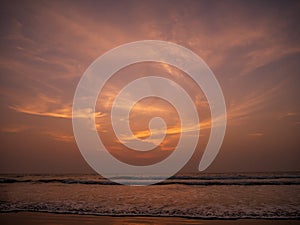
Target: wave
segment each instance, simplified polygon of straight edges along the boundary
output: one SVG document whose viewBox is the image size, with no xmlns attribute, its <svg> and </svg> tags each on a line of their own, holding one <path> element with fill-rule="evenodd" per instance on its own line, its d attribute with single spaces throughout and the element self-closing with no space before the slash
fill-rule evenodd
<svg viewBox="0 0 300 225">
<path fill-rule="evenodd" d="M 240 175 L 235 176 L 175 176 L 153 185 L 200 185 L 204 186 L 215 185 L 300 185 L 300 175 L 280 175 L 258 176 Z M 4 184 L 15 183 L 50 183 L 73 184 L 96 185 L 120 185 L 104 178 L 91 179 L 87 179 L 90 177 L 85 177 L 80 179 L 72 178 L 64 179 L 66 178 L 49 177 L 51 178 L 40 178 L 40 175 L 31 179 L 24 179 L 24 177 L 18 177 L 10 178 L 8 177 L 0 178 L 0 183 Z M 163 178 L 156 176 L 151 177 L 135 176 L 122 176 L 113 178 L 121 181 L 131 185 L 145 185 L 152 182 L 153 180 L 157 180 Z"/>
<path fill-rule="evenodd" d="M 193 178 L 193 179 L 210 180 L 231 180 L 250 179 L 292 179 L 296 178 L 295 179 L 299 178 L 300 180 L 300 175 L 298 174 L 281 174 L 275 175 L 277 174 L 271 175 L 247 175 L 240 174 L 236 175 L 202 175 L 197 177 L 193 176 L 188 176 L 182 175 L 174 176 L 170 179 L 189 179 Z"/>
<path fill-rule="evenodd" d="M 209 219 L 237 219 L 244 218 L 267 219 L 300 219 L 299 198 L 300 186 L 292 186 L 300 184 L 299 175 L 283 173 L 279 174 L 257 174 L 187 174 L 174 176 L 162 182 L 149 187 L 130 187 L 116 184 L 97 175 L 25 175 L 21 176 L 9 175 L 0 175 L 0 185 L 1 189 L 0 202 L 0 212 L 13 212 L 17 211 L 38 212 L 46 212 L 68 214 L 104 215 L 111 216 L 150 216 L 163 217 L 167 216 Z M 121 179 L 133 185 L 147 184 L 152 179 L 158 179 L 158 176 L 115 176 L 115 179 Z"/>
<path fill-rule="evenodd" d="M 102 216 L 115 216 L 122 217 L 126 216 L 126 217 L 130 216 L 149 217 L 177 217 L 193 219 L 211 219 L 209 220 L 216 219 L 216 220 L 223 219 L 256 219 L 281 219 L 279 220 L 286 219 L 290 219 L 288 220 L 295 219 L 299 221 L 300 217 L 299 213 L 291 211 L 292 212 L 279 213 L 281 212 L 271 213 L 266 210 L 254 213 L 241 212 L 237 213 L 220 212 L 217 214 L 208 214 L 204 211 L 203 213 L 192 213 L 188 212 L 184 213 L 180 213 L 176 212 L 178 210 L 163 212 L 164 211 L 152 213 L 154 212 L 150 212 L 138 211 L 133 212 L 124 210 L 118 211 L 111 210 L 103 211 L 95 211 L 67 209 L 57 209 L 49 207 L 50 208 L 42 208 L 38 209 L 33 207 L 25 208 L 21 208 L 15 207 L 17 208 L 5 209 L 1 209 L 1 213 L 18 212 L 37 212 L 44 213 L 69 214 L 83 215 Z"/>
<path fill-rule="evenodd" d="M 60 179 L 42 179 L 34 180 L 10 179 L 0 179 L 0 183 L 54 183 L 73 184 L 87 184 L 93 185 L 97 184 L 102 185 L 117 185 L 119 184 L 106 180 L 108 181 L 104 181 L 80 180 Z"/>
</svg>

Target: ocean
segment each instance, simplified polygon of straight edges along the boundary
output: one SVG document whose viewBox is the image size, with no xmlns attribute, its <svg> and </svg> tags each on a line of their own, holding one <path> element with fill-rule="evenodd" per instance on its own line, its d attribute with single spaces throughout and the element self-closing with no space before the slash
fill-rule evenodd
<svg viewBox="0 0 300 225">
<path fill-rule="evenodd" d="M 160 217 L 170 216 L 207 219 L 240 219 L 244 218 L 263 219 L 300 219 L 300 173 L 294 172 L 279 173 L 237 173 L 209 174 L 205 173 L 176 175 L 158 184 L 146 186 L 141 186 L 152 180 L 160 178 L 154 175 L 150 177 L 138 176 L 115 176 L 133 186 L 120 185 L 111 182 L 98 175 L 14 175 L 0 175 L 0 212 L 46 212 L 68 214 L 104 215 L 123 216 L 151 216 Z"/>
</svg>

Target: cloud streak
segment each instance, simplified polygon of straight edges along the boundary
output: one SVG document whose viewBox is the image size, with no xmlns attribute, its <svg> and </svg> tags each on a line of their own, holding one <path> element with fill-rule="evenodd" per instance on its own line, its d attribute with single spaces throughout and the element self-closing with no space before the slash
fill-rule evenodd
<svg viewBox="0 0 300 225">
<path fill-rule="evenodd" d="M 240 162 L 244 159 L 232 153 L 238 153 L 240 139 L 245 140 L 245 151 L 256 152 L 252 149 L 263 149 L 265 154 L 276 152 L 282 154 L 280 139 L 273 138 L 268 144 L 268 138 L 276 136 L 281 131 L 286 132 L 285 155 L 288 163 L 295 158 L 295 149 L 299 149 L 298 137 L 299 131 L 299 58 L 300 54 L 299 25 L 299 14 L 300 4 L 292 1 L 268 3 L 252 2 L 229 2 L 183 1 L 129 1 L 116 2 L 97 1 L 87 2 L 51 1 L 27 2 L 9 3 L 2 4 L 3 9 L 0 42 L 1 46 L 0 59 L 0 88 L 2 116 L 1 133 L 13 134 L 16 143 L 11 142 L 2 148 L 19 156 L 17 143 L 26 134 L 40 134 L 42 140 L 54 140 L 49 148 L 65 150 L 66 143 L 74 143 L 71 124 L 72 112 L 72 100 L 79 80 L 87 67 L 98 57 L 114 47 L 130 42 L 149 39 L 171 41 L 188 48 L 203 58 L 215 74 L 223 90 L 227 105 L 228 132 L 225 138 L 224 153 Z M 127 70 L 117 72 L 99 96 L 94 115 L 89 108 L 75 113 L 77 117 L 94 118 L 100 136 L 115 151 L 122 152 L 124 146 L 117 144 L 110 122 L 110 110 L 115 96 L 122 87 L 132 80 L 142 76 L 162 74 L 178 83 L 189 93 L 194 102 L 200 116 L 200 123 L 181 128 L 173 108 L 155 101 L 150 101 L 135 105 L 130 117 L 134 136 L 123 137 L 128 141 L 149 136 L 147 120 L 153 116 L 160 116 L 168 122 L 167 137 L 160 145 L 161 150 L 171 151 L 176 143 L 181 132 L 189 133 L 200 129 L 203 136 L 208 136 L 211 126 L 208 103 L 201 91 L 193 82 L 177 69 L 165 64 L 159 65 L 133 66 Z M 40 146 L 27 142 L 26 146 L 33 151 L 40 152 Z M 258 145 L 248 142 L 261 137 L 266 141 Z M 233 165 L 228 160 L 224 165 Z M 221 118 L 216 118 L 216 126 Z M 156 134 L 160 134 L 161 130 L 155 130 Z"/>
</svg>

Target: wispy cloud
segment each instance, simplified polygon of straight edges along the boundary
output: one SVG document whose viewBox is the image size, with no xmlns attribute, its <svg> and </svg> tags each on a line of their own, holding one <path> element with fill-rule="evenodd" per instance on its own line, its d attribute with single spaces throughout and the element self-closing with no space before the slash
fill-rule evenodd
<svg viewBox="0 0 300 225">
<path fill-rule="evenodd" d="M 28 131 L 26 130 L 33 128 L 28 126 L 22 125 L 11 125 L 7 127 L 2 127 L 0 130 L 1 132 L 10 133 L 20 133 L 18 132 Z"/>
<path fill-rule="evenodd" d="M 232 126 L 239 125 L 245 123 L 255 114 L 260 113 L 260 111 L 266 109 L 271 98 L 273 98 L 282 85 L 283 84 L 279 84 L 279 85 L 267 91 L 261 92 L 254 92 L 248 96 L 246 96 L 240 100 L 241 102 L 236 103 L 229 106 L 227 113 L 227 122 L 228 126 Z M 192 132 L 199 130 L 204 130 L 211 129 L 212 124 L 210 118 L 206 118 L 199 123 L 201 124 L 196 124 L 183 127 L 178 126 L 172 127 L 167 128 L 165 135 L 169 135 Z M 126 136 L 122 137 L 122 141 L 126 142 L 127 141 L 131 141 L 137 138 L 145 138 L 150 135 L 150 131 L 148 129 L 137 132 L 132 136 Z M 165 130 L 153 130 L 151 135 L 160 135 Z M 222 115 L 215 119 L 215 126 L 218 126 L 220 121 L 224 119 Z M 262 136 L 264 133 L 257 132 L 248 134 L 250 136 Z"/>
<path fill-rule="evenodd" d="M 73 135 L 69 135 L 64 133 L 51 131 L 46 131 L 42 133 L 47 136 L 48 136 L 54 140 L 58 141 L 67 142 L 74 142 L 75 140 Z"/>
<path fill-rule="evenodd" d="M 249 133 L 248 136 L 257 137 L 262 137 L 264 134 L 261 132 L 256 132 L 254 133 Z"/>
<path fill-rule="evenodd" d="M 282 87 L 284 83 L 279 83 L 278 85 L 271 88 L 265 91 L 258 91 L 256 90 L 251 93 L 247 96 L 237 99 L 240 101 L 236 102 L 235 102 L 228 106 L 228 113 L 227 117 L 229 122 L 229 124 L 239 123 L 243 121 L 247 121 L 249 118 L 255 114 L 257 117 L 261 111 L 266 110 L 267 110 L 270 103 L 272 99 L 273 99 L 277 96 L 279 92 L 278 92 Z"/>
<path fill-rule="evenodd" d="M 296 117 L 300 116 L 300 113 L 298 112 L 288 112 L 281 114 L 278 118 L 280 119 L 292 117 Z"/>
<path fill-rule="evenodd" d="M 48 117 L 62 118 L 71 119 L 72 117 L 77 118 L 91 118 L 91 117 L 95 118 L 99 118 L 103 116 L 105 116 L 100 112 L 91 113 L 91 109 L 82 110 L 79 112 L 75 112 L 74 116 L 73 114 L 72 116 L 72 105 L 70 104 L 63 103 L 60 99 L 56 98 L 52 98 L 41 94 L 29 101 L 28 100 L 22 104 L 13 106 L 9 106 L 9 108 L 15 111 L 31 115 L 45 116 Z"/>
<path fill-rule="evenodd" d="M 38 132 L 41 136 L 41 134 L 45 136 L 47 139 L 47 137 L 54 140 L 58 141 L 69 142 L 74 142 L 74 136 L 70 134 L 65 133 L 67 132 L 58 131 L 43 129 L 39 128 L 35 126 L 26 126 L 22 124 L 18 125 L 11 125 L 6 127 L 2 127 L 0 130 L 0 132 L 7 133 L 14 133 L 16 134 L 22 132 L 27 132 L 28 130 L 32 130 L 32 132 Z"/>
<path fill-rule="evenodd" d="M 271 122 L 262 120 L 266 118 L 280 122 L 278 129 L 289 130 L 286 126 L 290 126 L 294 130 L 286 135 L 291 137 L 294 148 L 299 122 L 298 92 L 288 92 L 299 83 L 298 68 L 290 61 L 297 61 L 300 53 L 298 30 L 299 4 L 294 2 L 279 2 L 269 3 L 249 2 L 245 3 L 233 2 L 222 2 L 188 1 L 189 5 L 179 1 L 162 1 L 158 4 L 154 1 L 130 1 L 130 7 L 126 0 L 118 3 L 102 1 L 89 2 L 49 1 L 27 2 L 18 2 L 18 7 L 10 3 L 3 4 L 3 24 L 1 31 L 0 71 L 1 75 L 0 90 L 4 121 L 1 126 L 1 132 L 21 135 L 35 133 L 47 140 L 52 139 L 55 147 L 74 141 L 71 124 L 72 112 L 72 101 L 77 84 L 85 69 L 98 57 L 114 47 L 130 42 L 149 39 L 171 41 L 188 48 L 204 59 L 215 74 L 223 90 L 227 105 L 227 126 L 235 130 L 244 130 L 234 136 L 229 132 L 227 141 L 232 142 L 246 135 L 248 141 L 261 137 L 268 137 Z M 201 135 L 207 136 L 212 126 L 207 99 L 193 82 L 177 69 L 168 65 L 156 66 L 162 70 L 146 67 L 136 67 L 130 71 L 118 77 L 118 71 L 100 95 L 95 114 L 88 108 L 74 113 L 76 117 L 90 118 L 91 127 L 95 129 L 94 122 L 101 138 L 113 149 L 121 151 L 124 146 L 116 144 L 111 122 L 110 112 L 113 101 L 119 90 L 132 80 L 140 76 L 162 74 L 176 82 L 186 90 L 193 100 L 200 116 L 200 124 L 192 124 L 181 127 L 172 107 L 154 103 L 136 104 L 130 115 L 132 120 L 130 125 L 135 135 L 124 138 L 126 142 L 138 138 L 144 139 L 150 135 L 146 121 L 153 115 L 160 116 L 170 122 L 166 131 L 167 137 L 160 145 L 161 150 L 171 151 L 176 144 L 181 133 L 190 134 L 200 129 Z M 277 84 L 277 80 L 288 80 L 288 85 Z M 24 143 L 33 149 L 37 149 L 34 143 Z M 128 110 L 127 101 L 124 105 L 117 106 Z M 162 130 L 153 130 L 156 135 L 161 135 Z M 265 151 L 271 150 L 268 144 L 264 143 Z M 221 115 L 216 121 L 215 126 L 223 119 Z M 286 147 L 293 156 L 292 148 Z M 244 127 L 251 127 L 250 131 Z"/>
</svg>

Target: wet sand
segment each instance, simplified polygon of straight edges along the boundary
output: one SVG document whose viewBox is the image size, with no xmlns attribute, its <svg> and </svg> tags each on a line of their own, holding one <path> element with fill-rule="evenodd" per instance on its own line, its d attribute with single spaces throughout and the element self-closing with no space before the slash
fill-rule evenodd
<svg viewBox="0 0 300 225">
<path fill-rule="evenodd" d="M 275 220 L 253 219 L 225 220 L 213 220 L 193 219 L 189 219 L 173 217 L 124 217 L 102 216 L 77 215 L 67 214 L 40 213 L 26 212 L 21 212 L 15 213 L 0 213 L 0 225 L 20 225 L 18 224 L 26 225 L 53 225 L 57 224 L 62 225 L 79 225 L 83 224 L 94 225 L 138 225 L 174 225 L 185 224 L 189 225 L 191 224 L 214 225 L 212 224 L 221 225 L 239 225 L 249 225 L 253 224 L 262 225 L 269 225 L 273 224 L 278 225 L 284 225 L 288 224 L 293 225 L 300 225 L 300 220 Z"/>
</svg>

